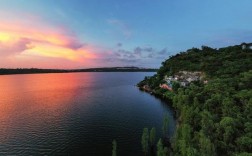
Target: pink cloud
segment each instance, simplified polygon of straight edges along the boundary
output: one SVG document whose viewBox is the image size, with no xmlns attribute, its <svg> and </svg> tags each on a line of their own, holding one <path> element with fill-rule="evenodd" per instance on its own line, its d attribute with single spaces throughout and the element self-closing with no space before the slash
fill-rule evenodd
<svg viewBox="0 0 252 156">
<path fill-rule="evenodd" d="M 69 31 L 69 30 L 56 27 L 44 26 L 40 26 L 44 24 L 44 23 L 39 26 L 30 26 L 30 24 L 21 22 L 20 23 L 14 22 L 8 22 L 0 21 L 2 22 L 0 26 L 0 33 L 2 32 L 6 34 L 9 34 L 10 38 L 25 38 L 38 42 L 50 43 L 53 44 L 66 47 L 66 48 L 77 49 L 83 46 L 84 44 L 73 34 L 67 31 Z M 37 23 L 42 23 L 40 22 L 34 22 Z"/>
<path fill-rule="evenodd" d="M 78 38 L 74 32 L 62 25 L 57 24 L 57 25 L 49 23 L 37 16 L 33 15 L 21 15 L 17 17 L 5 18 L 9 16 L 2 16 L 0 10 L 0 67 L 13 68 L 28 68 L 32 67 L 39 68 L 79 68 L 100 67 L 120 65 L 129 65 L 126 63 L 134 63 L 138 57 L 132 58 L 134 54 L 131 52 L 124 52 L 105 47 L 101 47 L 95 44 L 87 44 Z M 121 32 L 128 39 L 132 34 L 126 23 L 113 19 L 108 21 L 116 30 Z"/>
<path fill-rule="evenodd" d="M 67 59 L 73 61 L 82 61 L 88 58 L 96 58 L 95 50 L 91 49 L 95 46 L 88 46 L 79 39 L 72 31 L 68 29 L 64 26 L 57 25 L 53 25 L 40 18 L 36 16 L 25 16 L 30 18 L 28 21 L 27 18 L 7 18 L 2 16 L 0 11 L 0 57 L 14 57 L 18 62 L 20 58 L 12 56 L 17 55 L 22 55 L 29 56 L 32 60 L 34 56 L 53 58 L 58 58 Z"/>
<path fill-rule="evenodd" d="M 22 38 L 18 39 L 18 40 L 5 43 L 0 41 L 0 52 L 1 56 L 7 56 L 14 55 L 29 49 L 33 48 L 33 47 L 30 40 L 25 38 Z"/>
<path fill-rule="evenodd" d="M 1 40 L 1 32 L 5 32 L 10 34 L 11 35 L 15 34 L 20 37 L 24 38 L 28 38 L 28 39 L 40 42 L 46 42 L 54 44 L 61 46 L 65 46 L 66 48 L 77 49 L 83 46 L 84 45 L 82 41 L 75 35 L 75 33 L 68 28 L 63 24 L 61 24 L 57 23 L 57 24 L 49 22 L 46 20 L 35 14 L 31 14 L 23 12 L 14 12 L 0 11 L 0 42 Z"/>
</svg>

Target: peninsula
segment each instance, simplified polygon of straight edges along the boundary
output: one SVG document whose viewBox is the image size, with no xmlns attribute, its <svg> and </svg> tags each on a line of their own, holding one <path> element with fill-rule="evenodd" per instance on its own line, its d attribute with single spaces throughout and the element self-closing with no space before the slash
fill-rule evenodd
<svg viewBox="0 0 252 156">
<path fill-rule="evenodd" d="M 251 114 L 252 110 L 252 51 L 251 44 L 244 44 L 226 47 L 217 49 L 205 46 L 198 48 L 193 48 L 175 55 L 164 61 L 156 75 L 146 78 L 138 84 L 141 89 L 163 98 L 170 103 L 172 107 L 176 110 L 177 125 L 176 132 L 172 141 L 172 150 L 174 155 L 186 156 L 191 155 L 197 156 L 206 155 L 212 156 L 217 155 L 226 155 L 247 156 L 252 154 L 252 118 Z"/>
</svg>

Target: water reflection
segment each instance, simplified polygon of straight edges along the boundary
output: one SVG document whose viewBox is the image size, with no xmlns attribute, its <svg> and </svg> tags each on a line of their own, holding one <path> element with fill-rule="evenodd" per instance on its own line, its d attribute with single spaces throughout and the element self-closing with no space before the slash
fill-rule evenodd
<svg viewBox="0 0 252 156">
<path fill-rule="evenodd" d="M 150 73 L 73 73 L 71 74 L 50 74 L 20 75 L 0 76 L 0 87 L 1 91 L 0 98 L 0 155 L 88 155 L 92 156 L 107 155 L 111 155 L 111 140 L 116 139 L 121 148 L 118 148 L 118 155 L 141 155 L 142 153 L 140 140 L 143 127 L 157 127 L 157 136 L 161 134 L 162 119 L 165 112 L 172 114 L 168 107 L 164 107 L 161 101 L 149 95 L 138 90 L 134 85 Z M 174 126 L 174 120 L 171 119 L 170 126 L 170 133 Z"/>
<path fill-rule="evenodd" d="M 1 90 L 0 99 L 0 125 L 1 123 L 0 132 L 0 143 L 7 143 L 11 142 L 20 137 L 19 135 L 27 135 L 25 137 L 30 137 L 34 134 L 29 134 L 26 132 L 32 132 L 36 133 L 39 131 L 46 133 L 46 129 L 57 127 L 66 116 L 74 107 L 72 102 L 76 98 L 80 99 L 79 95 L 81 94 L 81 100 L 84 101 L 89 97 L 91 92 L 82 93 L 80 87 L 89 87 L 89 83 L 82 83 L 79 81 L 91 82 L 95 79 L 91 74 L 81 77 L 77 74 L 44 74 L 40 75 L 26 75 L 4 76 L 0 76 L 0 86 Z"/>
</svg>

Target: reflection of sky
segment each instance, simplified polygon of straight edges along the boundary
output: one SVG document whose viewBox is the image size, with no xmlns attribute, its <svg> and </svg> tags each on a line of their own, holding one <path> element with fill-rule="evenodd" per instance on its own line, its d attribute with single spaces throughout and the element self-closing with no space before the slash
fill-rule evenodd
<svg viewBox="0 0 252 156">
<path fill-rule="evenodd" d="M 37 75 L 27 75 L 5 76 L 1 76 L 0 83 L 1 92 L 0 97 L 0 126 L 0 144 L 15 140 L 16 137 L 21 138 L 23 137 L 17 135 L 27 135 L 27 137 L 34 134 L 27 134 L 27 132 L 42 133 L 46 133 L 48 129 L 53 129 L 53 127 L 60 127 L 59 125 L 64 118 L 67 118 L 72 109 L 74 109 L 74 103 L 71 101 L 77 101 L 81 99 L 83 104 L 84 110 L 87 111 L 89 102 L 88 101 L 91 92 L 87 92 L 86 91 L 84 95 L 79 88 L 81 84 L 82 84 L 82 87 L 88 87 L 91 85 L 86 83 L 86 84 L 80 83 L 81 77 L 76 74 L 64 74 L 64 79 L 62 74 L 43 74 L 43 76 L 35 74 Z M 92 82 L 92 79 L 94 79 L 91 74 L 87 74 L 83 79 L 88 82 Z"/>
<path fill-rule="evenodd" d="M 111 154 L 111 140 L 115 138 L 122 147 L 120 150 L 126 155 L 133 155 L 137 152 L 141 154 L 141 144 L 138 139 L 141 137 L 143 127 L 157 127 L 157 138 L 161 133 L 163 113 L 168 113 L 172 118 L 172 112 L 170 108 L 161 101 L 139 90 L 134 85 L 145 77 L 155 73 L 101 73 L 76 73 L 54 74 L 31 74 L 0 76 L 0 86 L 1 90 L 0 99 L 0 155 L 66 155 L 69 151 L 70 155 L 77 155 L 74 153 L 84 153 L 93 152 L 93 155 L 107 155 Z M 171 118 L 168 134 L 172 133 L 176 122 Z"/>
<path fill-rule="evenodd" d="M 252 22 L 250 19 L 252 2 L 248 0 L 236 1 L 238 0 L 225 0 L 221 1 L 217 0 L 206 1 L 194 0 L 184 0 L 178 1 L 168 0 L 152 1 L 148 0 L 128 1 L 109 0 L 105 1 L 95 0 L 61 0 L 56 2 L 48 0 L 39 1 L 27 0 L 9 0 L 0 2 L 0 67 L 29 67 L 52 68 L 75 68 L 92 67 L 115 66 L 129 65 L 154 67 L 158 67 L 162 61 L 170 55 L 192 47 L 199 47 L 202 45 L 208 45 L 214 47 L 219 47 L 226 46 L 243 42 L 251 42 L 252 38 Z"/>
</svg>

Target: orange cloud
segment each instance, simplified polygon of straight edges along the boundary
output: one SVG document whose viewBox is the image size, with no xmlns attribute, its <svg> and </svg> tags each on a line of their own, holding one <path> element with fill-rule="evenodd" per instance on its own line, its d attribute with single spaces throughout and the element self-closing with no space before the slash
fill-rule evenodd
<svg viewBox="0 0 252 156">
<path fill-rule="evenodd" d="M 94 58 L 97 56 L 94 54 L 92 54 L 92 47 L 84 46 L 78 39 L 78 38 L 67 30 L 60 27 L 51 26 L 44 23 L 40 21 L 32 21 L 32 23 L 25 21 L 16 21 L 12 22 L 8 21 L 1 21 L 0 28 L 0 56 L 26 55 L 35 56 L 39 56 L 57 58 L 61 58 L 73 61 L 81 61 L 87 58 Z"/>
<path fill-rule="evenodd" d="M 1 10 L 0 12 L 0 68 L 28 68 L 32 67 L 37 68 L 82 68 L 112 66 L 117 58 L 114 54 L 113 49 L 106 48 L 91 44 L 86 44 L 82 41 L 71 31 L 63 26 L 57 25 L 52 25 L 46 22 L 40 18 L 36 16 L 22 15 L 16 16 L 16 14 L 11 14 L 6 13 L 3 17 Z M 21 19 L 20 17 L 26 17 Z"/>
<path fill-rule="evenodd" d="M 23 38 L 16 39 L 14 40 L 15 39 L 11 40 L 6 39 L 8 38 L 1 37 L 0 39 L 0 52 L 1 56 L 6 56 L 18 54 L 22 51 L 23 51 L 33 48 L 33 47 L 30 40 Z M 5 38 L 5 42 L 4 40 Z M 0 35 L 1 36 L 1 33 Z"/>
</svg>

